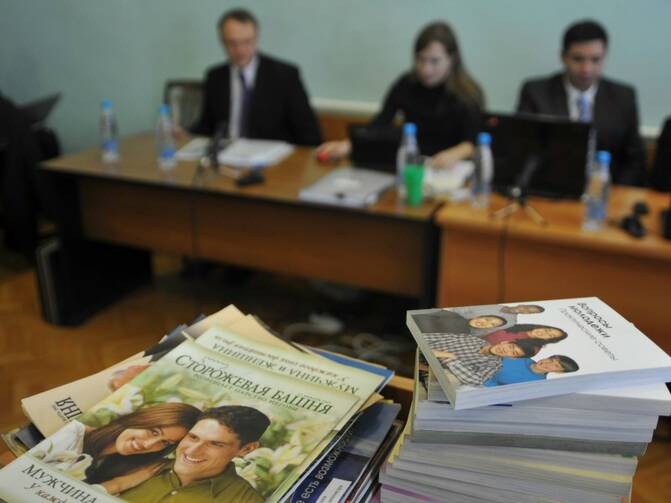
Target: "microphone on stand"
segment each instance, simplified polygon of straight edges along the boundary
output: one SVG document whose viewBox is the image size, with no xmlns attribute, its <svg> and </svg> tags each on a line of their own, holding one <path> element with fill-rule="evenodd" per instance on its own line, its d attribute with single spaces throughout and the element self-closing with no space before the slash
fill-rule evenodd
<svg viewBox="0 0 671 503">
<path fill-rule="evenodd" d="M 529 186 L 532 179 L 541 164 L 541 156 L 532 154 L 527 157 L 522 170 L 517 177 L 514 185 L 510 188 L 509 195 L 514 199 L 524 200 L 526 198 Z"/>
<path fill-rule="evenodd" d="M 201 159 L 199 165 L 204 168 L 210 168 L 215 172 L 219 171 L 218 153 L 222 150 L 227 147 L 230 142 L 230 138 L 228 136 L 228 122 L 224 120 L 217 125 L 214 133 L 209 142 L 205 154 Z"/>
</svg>

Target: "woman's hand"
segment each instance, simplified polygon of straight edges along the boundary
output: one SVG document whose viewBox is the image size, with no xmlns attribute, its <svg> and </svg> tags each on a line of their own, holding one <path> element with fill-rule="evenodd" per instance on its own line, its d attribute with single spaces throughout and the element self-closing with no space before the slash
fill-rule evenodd
<svg viewBox="0 0 671 503">
<path fill-rule="evenodd" d="M 463 142 L 451 148 L 439 152 L 431 158 L 431 166 L 437 168 L 450 168 L 460 161 L 470 158 L 474 152 L 474 145 L 469 142 Z"/>
<path fill-rule="evenodd" d="M 164 465 L 164 461 L 161 461 L 138 469 L 126 474 L 104 482 L 101 484 L 109 494 L 115 495 L 137 486 L 149 479 L 159 472 Z"/>
<path fill-rule="evenodd" d="M 349 155 L 351 148 L 351 144 L 349 140 L 342 140 L 340 141 L 334 141 L 326 142 L 316 148 L 315 154 L 320 161 L 338 160 Z"/>
<path fill-rule="evenodd" d="M 452 168 L 458 162 L 462 159 L 454 153 L 451 148 L 437 153 L 431 159 L 431 166 L 435 168 Z"/>
<path fill-rule="evenodd" d="M 179 125 L 175 123 L 173 125 L 174 136 L 176 140 L 180 140 L 188 135 L 188 132 Z"/>
</svg>

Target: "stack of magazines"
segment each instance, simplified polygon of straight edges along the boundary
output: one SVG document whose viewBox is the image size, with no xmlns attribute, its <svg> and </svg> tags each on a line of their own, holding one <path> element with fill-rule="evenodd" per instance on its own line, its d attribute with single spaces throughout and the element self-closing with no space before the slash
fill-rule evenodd
<svg viewBox="0 0 671 503">
<path fill-rule="evenodd" d="M 19 502 L 195 501 L 260 502 L 370 501 L 376 488 L 379 469 L 403 428 L 397 417 L 401 406 L 384 400 L 379 393 L 394 373 L 379 366 L 283 341 L 276 337 L 255 318 L 230 305 L 216 314 L 177 328 L 152 347 L 98 373 L 23 400 L 22 406 L 31 424 L 2 435 L 15 458 L 0 470 L 0 501 Z"/>
<path fill-rule="evenodd" d="M 406 428 L 382 470 L 380 498 L 384 502 L 513 502 L 589 502 L 618 503 L 629 495 L 637 463 L 651 439 L 659 417 L 671 415 L 671 396 L 664 382 L 671 382 L 671 358 L 612 308 L 597 298 L 573 299 L 412 311 L 407 314 L 407 324 L 418 345 L 413 406 Z"/>
</svg>

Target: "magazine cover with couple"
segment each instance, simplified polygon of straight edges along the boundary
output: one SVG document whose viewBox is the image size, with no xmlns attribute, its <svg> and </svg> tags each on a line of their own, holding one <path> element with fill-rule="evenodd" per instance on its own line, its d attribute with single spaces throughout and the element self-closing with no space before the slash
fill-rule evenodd
<svg viewBox="0 0 671 503">
<path fill-rule="evenodd" d="M 110 501 L 155 502 L 170 497 L 172 501 L 271 502 L 279 500 L 300 478 L 302 464 L 344 418 L 352 414 L 358 399 L 349 393 L 295 379 L 215 353 L 192 342 L 185 342 L 102 401 L 0 471 L 0 498 L 9 501 L 99 502 Z"/>
</svg>

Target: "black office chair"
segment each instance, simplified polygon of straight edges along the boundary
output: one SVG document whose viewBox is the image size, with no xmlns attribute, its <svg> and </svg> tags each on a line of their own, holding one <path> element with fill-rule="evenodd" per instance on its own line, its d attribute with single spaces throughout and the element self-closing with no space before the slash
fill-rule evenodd
<svg viewBox="0 0 671 503">
<path fill-rule="evenodd" d="M 35 259 L 35 251 L 41 243 L 60 229 L 77 225 L 71 217 L 70 209 L 76 197 L 76 187 L 73 181 L 56 177 L 47 171 L 40 169 L 40 162 L 59 156 L 61 152 L 60 142 L 56 133 L 46 125 L 46 119 L 60 99 L 60 93 L 55 93 L 46 97 L 18 106 L 0 95 L 0 223 L 5 247 L 21 253 L 31 262 Z"/>
<path fill-rule="evenodd" d="M 203 88 L 201 80 L 171 80 L 166 83 L 164 93 L 164 102 L 170 106 L 173 122 L 183 129 L 188 130 L 195 124 L 199 117 L 203 98 Z"/>
<path fill-rule="evenodd" d="M 671 190 L 671 117 L 668 117 L 665 122 L 656 144 L 655 158 L 650 178 L 651 185 L 655 190 L 667 192 Z"/>
</svg>

